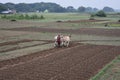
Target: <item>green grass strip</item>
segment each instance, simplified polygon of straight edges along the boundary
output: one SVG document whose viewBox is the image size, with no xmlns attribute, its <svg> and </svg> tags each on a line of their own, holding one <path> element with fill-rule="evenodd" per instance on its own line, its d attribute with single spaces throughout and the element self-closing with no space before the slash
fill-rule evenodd
<svg viewBox="0 0 120 80">
<path fill-rule="evenodd" d="M 100 72 L 90 79 L 91 80 L 99 80 L 100 77 L 105 74 L 105 73 L 116 61 L 120 59 L 120 56 L 118 56 L 118 57 L 113 60 L 113 61 L 109 63 L 102 69 L 101 70 Z"/>
</svg>

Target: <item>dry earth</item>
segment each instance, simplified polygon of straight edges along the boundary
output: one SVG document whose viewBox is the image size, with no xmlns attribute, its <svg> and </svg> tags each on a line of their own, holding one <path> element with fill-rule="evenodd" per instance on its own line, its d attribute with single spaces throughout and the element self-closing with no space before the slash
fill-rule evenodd
<svg viewBox="0 0 120 80">
<path fill-rule="evenodd" d="M 77 34 L 82 34 L 95 35 L 109 36 L 113 36 L 120 37 L 120 29 L 109 29 L 95 28 L 87 28 L 73 29 L 66 29 L 68 30 L 62 29 L 48 28 L 44 28 L 30 27 L 24 27 L 22 28 L 14 28 L 8 29 L 6 30 L 20 31 L 24 31 L 37 32 L 49 32 L 60 33 L 64 33 Z"/>
<path fill-rule="evenodd" d="M 55 48 L 47 50 L 37 52 L 33 54 L 31 54 L 16 58 L 8 60 L 1 61 L 0 64 L 0 80 L 88 80 L 88 79 L 96 74 L 102 68 L 108 63 L 113 60 L 116 56 L 120 55 L 120 46 L 109 46 L 97 45 L 79 44 L 75 42 L 72 42 L 68 48 Z M 35 28 L 31 27 L 27 28 L 26 27 L 24 28 L 13 28 L 8 30 L 23 31 L 27 31 L 49 32 L 59 32 L 59 31 L 64 33 L 65 32 L 70 32 L 76 34 L 88 34 L 95 35 L 114 36 L 118 36 L 119 38 L 120 30 L 115 29 L 113 30 L 101 29 L 93 28 L 95 29 L 89 28 L 83 28 L 79 30 L 67 30 L 53 29 Z M 18 42 L 14 42 L 3 44 L 1 44 L 1 46 L 13 43 L 14 44 L 18 43 L 19 41 Z"/>
<path fill-rule="evenodd" d="M 104 46 L 90 45 L 78 44 L 72 43 L 70 47 L 68 48 L 55 48 L 48 50 L 43 51 L 33 54 L 21 57 L 14 59 L 3 61 L 0 62 L 0 80 L 87 80 L 98 72 L 104 65 L 108 63 L 120 54 L 120 47 L 110 46 Z"/>
<path fill-rule="evenodd" d="M 76 42 L 72 42 L 68 48 L 54 48 L 47 50 L 39 51 L 32 54 L 26 55 L 19 57 L 11 59 L 0 61 L 0 80 L 87 80 L 89 79 L 97 73 L 98 73 L 100 69 L 104 67 L 105 65 L 111 61 L 120 54 L 120 46 L 95 45 L 85 44 L 80 44 Z M 120 37 L 120 30 L 118 29 L 106 29 L 88 28 L 83 28 L 75 30 L 69 29 L 65 30 L 59 29 L 54 29 L 27 27 L 24 27 L 20 28 L 16 28 L 4 29 L 7 30 L 21 31 L 38 32 L 52 32 L 57 33 L 55 32 L 66 33 L 71 33 L 79 35 L 79 34 L 98 35 L 109 36 L 113 36 Z M 29 42 L 32 40 L 24 40 L 22 41 L 0 43 L 0 46 L 15 44 L 28 41 Z M 52 43 L 48 41 L 47 43 Z M 44 44 L 39 44 L 42 45 Z"/>
</svg>

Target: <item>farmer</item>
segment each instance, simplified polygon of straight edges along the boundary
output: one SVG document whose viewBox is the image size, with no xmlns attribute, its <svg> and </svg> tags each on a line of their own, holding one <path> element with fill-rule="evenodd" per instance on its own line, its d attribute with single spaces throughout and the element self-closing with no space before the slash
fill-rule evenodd
<svg viewBox="0 0 120 80">
<path fill-rule="evenodd" d="M 60 33 L 57 37 L 57 42 L 59 47 L 61 44 L 61 38 Z"/>
</svg>

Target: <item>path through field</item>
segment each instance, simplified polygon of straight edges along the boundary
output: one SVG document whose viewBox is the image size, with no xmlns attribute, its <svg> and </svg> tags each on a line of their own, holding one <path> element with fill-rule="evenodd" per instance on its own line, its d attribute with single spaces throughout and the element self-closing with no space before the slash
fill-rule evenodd
<svg viewBox="0 0 120 80">
<path fill-rule="evenodd" d="M 87 80 L 98 72 L 105 64 L 110 62 L 112 60 L 118 55 L 120 54 L 120 47 L 110 46 L 105 46 L 91 45 L 77 44 L 73 43 L 72 46 L 71 46 L 67 48 L 55 48 L 48 50 L 42 51 L 35 54 L 33 54 L 18 58 L 1 62 L 0 66 L 0 80 Z"/>
</svg>

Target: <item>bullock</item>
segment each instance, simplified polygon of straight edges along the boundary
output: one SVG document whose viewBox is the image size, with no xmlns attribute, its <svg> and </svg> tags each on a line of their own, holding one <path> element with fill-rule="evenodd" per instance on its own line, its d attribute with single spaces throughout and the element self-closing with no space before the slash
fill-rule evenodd
<svg viewBox="0 0 120 80">
<path fill-rule="evenodd" d="M 70 43 L 70 41 L 71 35 L 67 36 L 69 35 L 65 36 L 62 37 L 63 45 L 64 46 L 68 47 Z"/>
<path fill-rule="evenodd" d="M 64 35 L 58 35 L 54 37 L 55 42 L 54 45 L 56 47 L 62 47 L 60 46 L 68 47 L 70 43 L 70 41 L 71 35 L 67 36 L 69 35 L 62 36 Z"/>
</svg>

